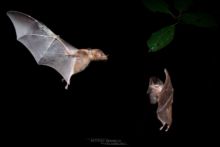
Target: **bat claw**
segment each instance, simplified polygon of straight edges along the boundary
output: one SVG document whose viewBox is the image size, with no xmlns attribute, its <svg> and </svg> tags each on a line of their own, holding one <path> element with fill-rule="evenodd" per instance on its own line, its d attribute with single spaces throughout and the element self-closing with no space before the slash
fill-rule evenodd
<svg viewBox="0 0 220 147">
<path fill-rule="evenodd" d="M 65 87 L 66 90 L 68 90 L 69 83 L 67 83 Z M 64 82 L 66 80 L 64 78 L 60 81 Z"/>
<path fill-rule="evenodd" d="M 168 125 L 165 131 L 166 133 L 169 129 L 169 126 Z"/>
<path fill-rule="evenodd" d="M 69 85 L 68 83 L 65 87 L 66 90 L 68 90 L 68 85 Z"/>
<path fill-rule="evenodd" d="M 161 131 L 165 126 L 165 124 L 163 124 L 160 128 L 159 130 Z"/>
<path fill-rule="evenodd" d="M 166 132 L 169 130 L 170 126 L 168 124 L 165 131 Z M 160 131 L 164 128 L 166 124 L 162 124 L 164 125 L 160 127 Z"/>
</svg>

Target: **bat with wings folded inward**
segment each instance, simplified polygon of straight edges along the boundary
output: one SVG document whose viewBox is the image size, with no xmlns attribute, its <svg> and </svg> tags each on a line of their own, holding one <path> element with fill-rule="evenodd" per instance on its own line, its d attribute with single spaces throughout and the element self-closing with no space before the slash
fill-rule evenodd
<svg viewBox="0 0 220 147">
<path fill-rule="evenodd" d="M 66 88 L 67 90 L 72 75 L 80 72 L 84 70 L 88 66 L 91 61 L 107 60 L 107 56 L 99 49 L 78 49 L 74 47 L 60 38 L 60 37 L 55 34 L 48 28 L 42 23 L 28 15 L 20 12 L 14 11 L 8 11 L 7 14 L 11 20 L 15 28 L 17 39 L 19 41 L 29 50 L 39 65 L 45 65 L 54 68 L 57 72 L 61 74 L 63 78 L 67 83 Z"/>
<path fill-rule="evenodd" d="M 158 103 L 157 110 L 157 117 L 160 121 L 162 123 L 162 127 L 159 129 L 162 130 L 165 126 L 167 123 L 167 127 L 165 131 L 168 131 L 172 123 L 172 107 L 174 90 L 172 85 L 170 77 L 167 70 L 165 68 L 164 70 L 166 77 L 164 84 L 160 79 L 153 77 L 150 78 L 149 82 L 149 86 L 147 92 L 149 94 L 150 100 L 151 103 L 154 104 Z"/>
</svg>

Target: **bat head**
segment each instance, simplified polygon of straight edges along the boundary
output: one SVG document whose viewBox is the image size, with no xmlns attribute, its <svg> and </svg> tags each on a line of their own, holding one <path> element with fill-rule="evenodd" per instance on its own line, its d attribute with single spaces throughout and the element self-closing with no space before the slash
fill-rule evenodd
<svg viewBox="0 0 220 147">
<path fill-rule="evenodd" d="M 90 51 L 91 55 L 91 59 L 94 60 L 98 61 L 99 60 L 107 60 L 108 58 L 106 54 L 105 56 L 105 53 L 99 49 L 93 49 L 91 50 Z"/>
<path fill-rule="evenodd" d="M 163 83 L 159 78 L 155 77 L 151 77 L 149 81 L 149 85 L 163 85 Z"/>
<path fill-rule="evenodd" d="M 150 96 L 150 101 L 153 105 L 154 104 L 158 101 L 158 97 L 160 93 L 162 90 L 163 86 L 163 82 L 159 79 L 155 77 L 151 77 L 149 83 L 148 91 L 147 92 Z"/>
</svg>

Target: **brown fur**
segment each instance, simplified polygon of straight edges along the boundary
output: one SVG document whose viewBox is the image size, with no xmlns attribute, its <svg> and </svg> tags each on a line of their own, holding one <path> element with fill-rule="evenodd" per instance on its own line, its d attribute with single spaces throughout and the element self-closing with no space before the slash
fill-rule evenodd
<svg viewBox="0 0 220 147">
<path fill-rule="evenodd" d="M 166 69 L 165 70 L 166 79 L 164 83 L 158 79 L 157 79 L 156 83 L 151 77 L 149 84 L 148 93 L 150 94 L 150 98 L 152 103 L 158 103 L 157 112 L 157 118 L 161 121 L 162 125 L 163 126 L 159 129 L 162 130 L 167 123 L 167 126 L 166 131 L 168 131 L 172 123 L 172 112 L 173 94 L 173 89 L 170 77 Z"/>
<path fill-rule="evenodd" d="M 76 63 L 74 67 L 74 73 L 77 73 L 82 71 L 88 66 L 91 61 L 106 60 L 107 60 L 107 57 L 101 50 L 97 49 L 80 49 L 74 56 L 78 57 L 77 58 Z"/>
</svg>

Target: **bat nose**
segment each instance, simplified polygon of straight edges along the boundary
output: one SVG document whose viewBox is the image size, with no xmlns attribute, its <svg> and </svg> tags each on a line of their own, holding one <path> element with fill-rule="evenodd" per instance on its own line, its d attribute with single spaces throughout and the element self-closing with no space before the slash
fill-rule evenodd
<svg viewBox="0 0 220 147">
<path fill-rule="evenodd" d="M 104 55 L 106 56 L 103 56 L 103 60 L 108 60 L 108 55 Z"/>
</svg>

